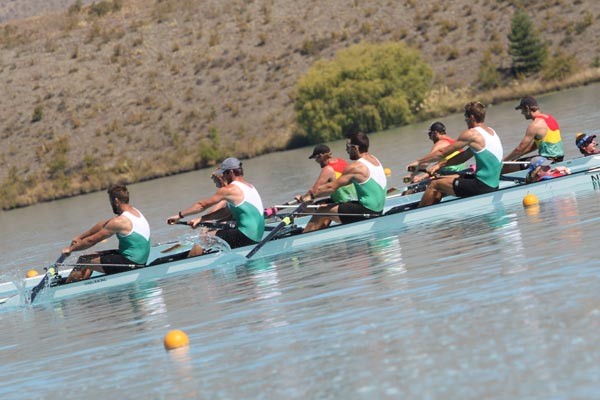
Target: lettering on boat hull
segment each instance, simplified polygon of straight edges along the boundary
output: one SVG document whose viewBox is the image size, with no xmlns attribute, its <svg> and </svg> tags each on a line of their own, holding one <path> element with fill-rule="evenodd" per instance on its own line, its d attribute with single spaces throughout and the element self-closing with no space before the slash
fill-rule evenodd
<svg viewBox="0 0 600 400">
<path fill-rule="evenodd" d="M 107 280 L 104 278 L 93 278 L 95 279 L 90 279 L 83 282 L 85 286 L 86 285 L 90 285 L 98 283 L 104 282 Z"/>
<path fill-rule="evenodd" d="M 592 181 L 593 189 L 596 190 L 600 190 L 600 173 L 595 173 L 597 174 L 590 175 Z"/>
</svg>

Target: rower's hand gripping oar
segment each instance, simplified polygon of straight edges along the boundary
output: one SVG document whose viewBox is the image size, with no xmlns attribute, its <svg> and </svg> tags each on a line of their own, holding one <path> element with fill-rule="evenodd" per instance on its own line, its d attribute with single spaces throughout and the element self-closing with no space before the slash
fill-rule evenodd
<svg viewBox="0 0 600 400">
<path fill-rule="evenodd" d="M 294 215 L 302 211 L 305 207 L 306 203 L 302 202 L 300 205 L 284 218 L 282 220 L 274 229 L 253 248 L 245 257 L 249 259 L 268 242 L 280 232 L 283 228 L 291 223 Z"/>
<path fill-rule="evenodd" d="M 56 261 L 54 264 L 47 268 L 47 272 L 40 282 L 32 289 L 30 294 L 29 301 L 31 305 L 39 293 L 47 284 L 50 277 L 57 274 L 57 264 L 61 264 L 69 255 L 63 253 Z"/>
</svg>

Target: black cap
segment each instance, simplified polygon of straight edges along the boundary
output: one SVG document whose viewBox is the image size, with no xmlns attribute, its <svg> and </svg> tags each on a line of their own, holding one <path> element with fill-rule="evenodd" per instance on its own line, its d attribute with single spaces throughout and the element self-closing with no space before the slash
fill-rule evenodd
<svg viewBox="0 0 600 400">
<path fill-rule="evenodd" d="M 530 108 L 533 107 L 538 107 L 538 104 L 535 98 L 531 96 L 527 96 L 522 98 L 518 106 L 515 107 L 515 110 L 523 109 L 526 106 Z"/>
<path fill-rule="evenodd" d="M 430 126 L 429 131 L 430 132 L 440 132 L 445 133 L 446 131 L 445 125 L 443 123 L 439 122 L 435 122 Z"/>
<path fill-rule="evenodd" d="M 319 144 L 315 146 L 313 152 L 309 158 L 309 159 L 313 159 L 314 158 L 318 155 L 330 153 L 331 152 L 330 148 L 326 145 L 322 144 Z"/>
</svg>

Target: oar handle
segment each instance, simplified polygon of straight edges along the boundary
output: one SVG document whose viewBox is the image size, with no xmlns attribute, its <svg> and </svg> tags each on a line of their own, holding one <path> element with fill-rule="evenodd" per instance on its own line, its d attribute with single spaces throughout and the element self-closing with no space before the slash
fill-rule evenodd
<svg viewBox="0 0 600 400">
<path fill-rule="evenodd" d="M 263 211 L 263 216 L 266 218 L 272 217 L 278 213 L 280 208 L 286 208 L 298 205 L 298 201 L 294 198 L 293 200 L 283 203 L 283 205 L 277 205 L 267 208 L 266 207 Z"/>
</svg>

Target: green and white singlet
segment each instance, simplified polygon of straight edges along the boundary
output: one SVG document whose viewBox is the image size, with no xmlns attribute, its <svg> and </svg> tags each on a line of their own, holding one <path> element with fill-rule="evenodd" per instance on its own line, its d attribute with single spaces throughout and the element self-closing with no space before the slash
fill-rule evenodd
<svg viewBox="0 0 600 400">
<path fill-rule="evenodd" d="M 132 231 L 125 235 L 117 233 L 117 237 L 119 242 L 119 253 L 134 263 L 142 265 L 147 263 L 150 251 L 150 228 L 148 222 L 140 211 L 136 209 L 136 211 L 140 214 L 140 218 L 127 211 L 124 212 L 120 215 L 124 216 L 130 220 L 132 224 Z"/>
<path fill-rule="evenodd" d="M 381 212 L 384 207 L 386 199 L 386 195 L 387 179 L 381 163 L 377 166 L 364 159 L 363 157 L 358 160 L 369 169 L 369 178 L 364 182 L 360 183 L 353 180 L 352 182 L 355 187 L 359 203 L 366 208 L 375 212 Z"/>
<path fill-rule="evenodd" d="M 244 197 L 241 203 L 236 205 L 229 202 L 227 203 L 228 207 L 232 213 L 237 224 L 237 229 L 250 239 L 258 242 L 262 239 L 264 232 L 264 227 L 263 204 L 258 192 L 255 187 L 236 181 L 231 182 L 242 190 Z"/>
<path fill-rule="evenodd" d="M 485 141 L 485 147 L 478 152 L 472 149 L 471 149 L 476 160 L 476 172 L 475 177 L 480 181 L 492 188 L 497 188 L 499 185 L 500 176 L 502 168 L 503 150 L 500 139 L 496 132 L 491 128 L 490 128 L 494 133 L 494 135 L 489 134 L 486 130 L 480 127 L 475 127 L 474 129 L 481 134 Z"/>
</svg>

